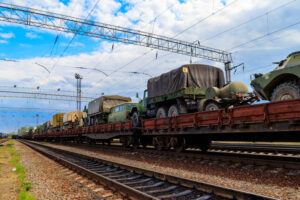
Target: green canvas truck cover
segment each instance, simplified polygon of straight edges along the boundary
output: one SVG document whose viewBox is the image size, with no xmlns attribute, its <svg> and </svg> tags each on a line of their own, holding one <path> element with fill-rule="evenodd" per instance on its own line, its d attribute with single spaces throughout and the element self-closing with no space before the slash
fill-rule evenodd
<svg viewBox="0 0 300 200">
<path fill-rule="evenodd" d="M 126 102 L 130 102 L 131 100 L 131 98 L 117 95 L 105 95 L 107 96 L 102 96 L 88 103 L 88 115 L 92 115 L 96 113 L 109 113 L 111 108 L 112 107 Z"/>
<path fill-rule="evenodd" d="M 179 91 L 186 88 L 202 88 L 215 87 L 222 88 L 225 84 L 223 71 L 219 68 L 207 65 L 197 64 L 190 64 L 188 65 L 184 65 L 176 69 L 170 71 L 159 76 L 149 79 L 147 84 L 148 94 L 148 98 L 156 97 L 169 94 L 175 92 Z"/>
</svg>

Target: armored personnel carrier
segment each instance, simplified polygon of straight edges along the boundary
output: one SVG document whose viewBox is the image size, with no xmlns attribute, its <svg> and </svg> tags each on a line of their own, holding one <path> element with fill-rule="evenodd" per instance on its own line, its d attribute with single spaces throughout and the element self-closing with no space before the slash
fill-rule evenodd
<svg viewBox="0 0 300 200">
<path fill-rule="evenodd" d="M 274 70 L 268 73 L 264 74 L 254 74 L 254 80 L 252 80 L 251 85 L 254 89 L 255 94 L 261 99 L 266 100 L 273 101 L 286 100 L 291 99 L 300 98 L 300 51 L 294 52 L 288 55 L 286 59 L 279 62 L 273 63 L 278 65 Z"/>
</svg>

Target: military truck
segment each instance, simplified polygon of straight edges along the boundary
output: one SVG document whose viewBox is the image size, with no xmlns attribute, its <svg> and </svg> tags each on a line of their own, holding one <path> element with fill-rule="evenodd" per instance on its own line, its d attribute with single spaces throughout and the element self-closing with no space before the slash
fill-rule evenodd
<svg viewBox="0 0 300 200">
<path fill-rule="evenodd" d="M 114 106 L 127 102 L 131 102 L 131 98 L 117 95 L 104 95 L 106 96 L 102 96 L 88 103 L 88 115 L 87 125 L 95 125 L 104 124 L 108 122 L 108 114 L 110 113 L 110 109 Z"/>
<path fill-rule="evenodd" d="M 53 117 L 52 124 L 52 130 L 53 132 L 58 131 L 59 131 L 61 127 L 63 124 L 63 117 L 65 113 L 57 113 L 59 114 L 55 114 Z"/>
<path fill-rule="evenodd" d="M 76 111 L 71 111 L 73 112 L 66 113 L 64 114 L 63 119 L 63 124 L 62 129 L 66 130 L 75 128 L 82 127 L 84 124 L 84 119 L 87 118 L 87 114 L 86 112 Z"/>
<path fill-rule="evenodd" d="M 285 100 L 289 99 L 300 98 L 300 51 L 294 52 L 288 55 L 286 59 L 279 62 L 273 63 L 278 65 L 274 70 L 268 73 L 264 74 L 254 74 L 255 79 L 251 81 L 251 85 L 254 89 L 255 94 L 261 99 L 265 100 L 274 101 Z"/>
<path fill-rule="evenodd" d="M 132 102 L 128 102 L 112 107 L 109 115 L 108 116 L 108 123 L 120 122 L 124 122 L 130 120 L 131 120 L 130 113 L 133 108 L 137 106 L 138 103 Z"/>
<path fill-rule="evenodd" d="M 225 84 L 223 71 L 219 68 L 207 65 L 193 64 L 185 65 L 156 77 L 149 79 L 147 85 L 147 90 L 145 90 L 143 98 L 135 108 L 134 107 L 131 113 L 133 126 L 140 126 L 140 118 L 150 118 L 154 117 L 158 118 L 169 117 L 191 112 L 215 110 L 233 105 L 238 105 L 245 104 L 249 102 L 255 101 L 254 95 L 250 94 L 246 85 L 240 82 L 233 82 L 226 85 Z"/>
</svg>

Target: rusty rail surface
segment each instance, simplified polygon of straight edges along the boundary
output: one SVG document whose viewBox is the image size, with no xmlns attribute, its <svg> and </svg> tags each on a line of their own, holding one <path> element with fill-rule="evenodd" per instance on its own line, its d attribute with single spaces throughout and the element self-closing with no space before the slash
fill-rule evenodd
<svg viewBox="0 0 300 200">
<path fill-rule="evenodd" d="M 105 185 L 111 189 L 116 190 L 125 196 L 134 199 L 201 199 L 201 197 L 204 199 L 236 199 L 240 200 L 273 199 L 273 198 L 224 187 L 219 186 L 203 182 L 199 182 L 192 180 L 182 178 L 140 168 L 114 162 L 108 160 L 100 159 L 55 148 L 50 147 L 43 145 L 21 140 L 21 142 L 49 157 L 81 174 L 83 174 L 98 183 Z M 124 179 L 124 172 L 128 177 Z M 152 190 L 144 190 L 147 188 L 152 188 Z M 102 170 L 102 174 L 98 172 Z M 146 184 L 150 182 L 150 186 Z M 110 169 L 108 171 L 103 169 Z"/>
</svg>

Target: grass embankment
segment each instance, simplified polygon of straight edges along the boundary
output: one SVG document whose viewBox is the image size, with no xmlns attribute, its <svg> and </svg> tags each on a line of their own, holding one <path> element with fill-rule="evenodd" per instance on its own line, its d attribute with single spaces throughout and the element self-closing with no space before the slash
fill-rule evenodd
<svg viewBox="0 0 300 200">
<path fill-rule="evenodd" d="M 30 195 L 29 190 L 31 189 L 32 185 L 30 182 L 25 182 L 25 176 L 26 178 L 25 171 L 23 165 L 20 164 L 20 152 L 16 151 L 13 146 L 14 144 L 14 142 L 10 140 L 6 146 L 7 150 L 10 152 L 11 158 L 9 161 L 11 166 L 15 169 L 15 172 L 18 176 L 18 182 L 19 192 L 18 196 L 20 200 L 33 200 L 35 199 L 34 196 Z"/>
</svg>

